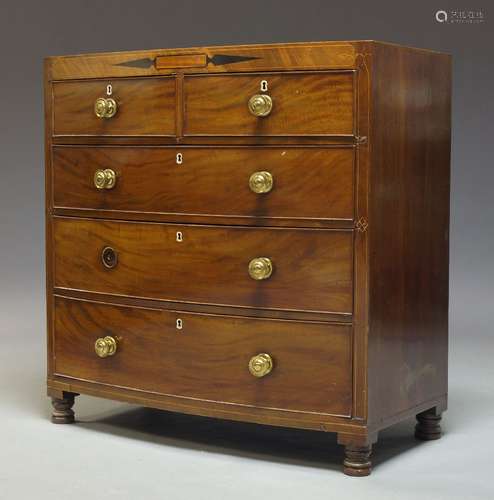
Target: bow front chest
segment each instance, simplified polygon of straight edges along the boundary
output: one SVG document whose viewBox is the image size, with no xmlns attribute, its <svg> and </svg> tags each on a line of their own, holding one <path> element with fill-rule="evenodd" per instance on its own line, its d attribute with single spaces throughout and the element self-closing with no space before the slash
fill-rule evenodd
<svg viewBox="0 0 494 500">
<path fill-rule="evenodd" d="M 45 60 L 47 304 L 48 308 L 48 393 L 52 398 L 54 423 L 72 423 L 74 396 L 86 394 L 178 412 L 265 424 L 334 432 L 345 449 L 344 471 L 351 475 L 369 475 L 371 448 L 380 430 L 410 416 L 417 416 L 416 436 L 424 440 L 440 437 L 440 414 L 446 407 L 447 380 L 450 105 L 450 57 L 444 54 L 369 41 L 192 48 L 53 57 Z"/>
</svg>

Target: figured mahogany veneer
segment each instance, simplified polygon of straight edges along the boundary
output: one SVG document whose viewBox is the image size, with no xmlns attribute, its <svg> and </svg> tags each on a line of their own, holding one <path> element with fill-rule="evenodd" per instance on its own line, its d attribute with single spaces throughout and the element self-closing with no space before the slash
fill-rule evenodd
<svg viewBox="0 0 494 500">
<path fill-rule="evenodd" d="M 352 314 L 352 235 L 350 231 L 199 226 L 190 226 L 90 220 L 65 218 L 54 218 L 54 287 L 171 301 L 247 307 L 341 313 Z M 248 273 L 249 262 L 256 257 L 267 257 L 272 260 L 274 269 L 271 277 L 260 281 L 253 280 Z M 104 247 L 112 247 L 118 255 L 118 264 L 112 269 L 108 269 L 101 263 L 101 254 Z M 183 241 L 176 241 L 179 232 Z"/>
<path fill-rule="evenodd" d="M 184 135 L 257 136 L 326 135 L 350 135 L 354 133 L 354 76 L 352 71 L 347 72 L 294 74 L 286 73 L 238 75 L 186 76 L 184 80 Z M 265 93 L 271 96 L 273 103 L 272 111 L 266 119 L 260 119 L 247 112 L 246 104 L 251 96 L 261 93 L 261 80 L 268 81 L 268 89 Z"/>
<path fill-rule="evenodd" d="M 232 404 L 349 416 L 351 411 L 351 327 L 339 325 L 329 326 L 323 323 L 305 323 L 296 321 L 268 320 L 196 314 L 184 312 L 116 306 L 58 298 L 55 302 L 56 312 L 55 335 L 55 372 L 59 375 L 109 385 L 113 385 L 170 395 L 215 401 L 228 401 Z M 271 374 L 261 379 L 254 378 L 247 369 L 250 358 L 261 352 L 269 352 L 273 358 L 274 368 Z M 117 355 L 104 359 L 94 356 L 94 346 L 96 339 L 110 334 L 118 339 Z M 177 319 L 181 320 L 181 330 L 176 327 Z"/>
<path fill-rule="evenodd" d="M 53 401 L 53 423 L 74 422 L 74 395 L 88 394 L 166 410 L 248 422 L 333 432 L 345 447 L 344 472 L 355 477 L 371 473 L 371 451 L 380 430 L 402 420 L 417 416 L 416 438 L 423 440 L 439 439 L 441 414 L 447 405 L 448 304 L 451 60 L 446 54 L 370 41 L 333 42 L 169 49 L 47 58 L 45 63 L 47 302 L 48 334 L 48 392 Z M 118 109 L 114 116 L 97 117 L 95 100 L 113 98 Z"/>
<path fill-rule="evenodd" d="M 199 148 L 191 147 L 173 148 L 143 147 L 139 148 L 119 147 L 63 147 L 53 148 L 54 190 L 54 207 L 94 210 L 94 215 L 98 216 L 101 210 L 126 211 L 201 217 L 219 222 L 226 217 L 241 217 L 244 223 L 256 223 L 260 218 L 275 222 L 281 219 L 293 219 L 308 222 L 312 219 L 325 220 L 353 220 L 354 202 L 353 190 L 354 172 L 354 148 L 262 148 Z M 256 171 L 269 171 L 274 178 L 272 191 L 265 194 L 256 194 L 249 187 L 249 177 Z M 110 190 L 95 188 L 93 178 L 96 169 L 112 168 L 118 177 L 115 186 Z M 177 155 L 181 156 L 178 164 Z"/>
<path fill-rule="evenodd" d="M 175 79 L 170 77 L 145 79 L 140 78 L 110 81 L 104 80 L 82 81 L 70 82 L 72 81 L 57 82 L 53 84 L 53 135 L 86 136 L 174 136 L 176 123 L 175 108 Z M 107 85 L 112 85 L 111 97 L 115 99 L 118 107 L 115 116 L 109 119 L 99 118 L 95 115 L 94 108 L 95 101 L 99 98 L 107 98 Z"/>
</svg>

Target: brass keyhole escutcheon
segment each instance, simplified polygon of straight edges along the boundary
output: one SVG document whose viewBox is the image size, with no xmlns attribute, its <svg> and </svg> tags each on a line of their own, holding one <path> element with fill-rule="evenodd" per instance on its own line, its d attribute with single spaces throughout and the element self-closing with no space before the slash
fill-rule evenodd
<svg viewBox="0 0 494 500">
<path fill-rule="evenodd" d="M 273 359 L 268 353 L 262 353 L 255 356 L 250 359 L 248 367 L 251 374 L 256 377 L 260 378 L 266 376 L 272 371 L 273 367 Z"/>
<path fill-rule="evenodd" d="M 271 275 L 273 271 L 273 265 L 271 259 L 264 257 L 259 257 L 251 260 L 248 267 L 248 271 L 251 278 L 255 280 L 261 280 L 268 279 Z"/>
<path fill-rule="evenodd" d="M 98 169 L 95 173 L 93 179 L 95 187 L 100 190 L 105 189 L 111 189 L 115 186 L 116 182 L 116 173 L 111 169 Z"/>
<path fill-rule="evenodd" d="M 257 117 L 264 117 L 269 115 L 272 109 L 273 105 L 272 99 L 269 95 L 265 94 L 256 94 L 249 99 L 248 106 L 250 113 Z"/>
<path fill-rule="evenodd" d="M 107 336 L 103 338 L 98 338 L 95 343 L 95 351 L 97 355 L 101 358 L 105 358 L 111 356 L 115 354 L 117 350 L 117 343 L 116 339 L 110 336 Z"/>
<path fill-rule="evenodd" d="M 105 98 L 102 97 L 95 100 L 94 109 L 95 115 L 99 118 L 109 118 L 113 117 L 116 113 L 118 108 L 117 103 L 114 99 L 109 97 Z"/>
<path fill-rule="evenodd" d="M 118 262 L 118 255 L 116 251 L 111 247 L 105 247 L 102 251 L 101 256 L 101 260 L 105 268 L 110 269 L 111 269 L 115 268 Z"/>
<path fill-rule="evenodd" d="M 271 173 L 267 171 L 259 171 L 252 174 L 249 179 L 249 186 L 252 192 L 259 194 L 264 194 L 268 193 L 272 190 L 274 181 L 273 177 Z"/>
</svg>

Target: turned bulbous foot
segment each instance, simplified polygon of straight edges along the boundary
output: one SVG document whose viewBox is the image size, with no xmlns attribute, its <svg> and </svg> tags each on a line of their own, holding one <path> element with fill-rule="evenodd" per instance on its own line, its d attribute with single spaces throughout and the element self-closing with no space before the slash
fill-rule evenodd
<svg viewBox="0 0 494 500">
<path fill-rule="evenodd" d="M 52 402 L 53 410 L 52 414 L 51 421 L 56 424 L 69 424 L 75 422 L 74 412 L 72 408 L 74 404 L 76 394 L 72 393 L 64 393 L 62 398 L 52 397 Z"/>
<path fill-rule="evenodd" d="M 416 416 L 417 422 L 415 429 L 415 436 L 417 439 L 426 441 L 439 439 L 441 436 L 441 428 L 440 424 L 441 420 L 441 415 L 434 408 L 421 413 Z"/>
<path fill-rule="evenodd" d="M 371 445 L 367 446 L 361 446 L 347 445 L 345 448 L 345 458 L 343 464 L 343 471 L 346 475 L 353 476 L 357 476 L 357 477 L 370 475 L 372 468 L 372 464 L 370 458 L 372 447 Z"/>
</svg>

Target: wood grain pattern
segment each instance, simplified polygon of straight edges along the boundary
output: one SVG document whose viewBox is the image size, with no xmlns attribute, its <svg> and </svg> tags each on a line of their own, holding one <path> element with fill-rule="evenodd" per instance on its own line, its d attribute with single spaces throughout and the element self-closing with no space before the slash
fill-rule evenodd
<svg viewBox="0 0 494 500">
<path fill-rule="evenodd" d="M 353 190 L 354 150 L 349 148 L 194 148 L 55 147 L 53 151 L 54 193 L 54 207 L 137 212 L 170 214 L 209 217 L 237 217 L 250 219 L 254 225 L 261 219 L 268 219 L 275 223 L 277 219 L 353 219 Z M 256 194 L 250 190 L 248 182 L 251 173 L 268 170 L 274 177 L 274 187 L 270 193 Z M 112 168 L 117 174 L 116 186 L 110 190 L 99 190 L 94 187 L 93 178 L 96 169 Z M 176 154 L 182 154 L 182 163 L 177 165 Z"/>
<path fill-rule="evenodd" d="M 146 212 L 120 211 L 101 209 L 96 210 L 92 209 L 70 208 L 57 207 L 53 211 L 54 215 L 66 217 L 97 218 L 123 220 L 133 221 L 174 223 L 187 224 L 200 224 L 231 225 L 265 227 L 310 228 L 341 229 L 354 229 L 356 223 L 351 219 L 318 219 L 284 218 L 242 217 L 209 214 L 205 215 L 197 214 L 193 215 L 152 212 L 150 213 Z"/>
<path fill-rule="evenodd" d="M 51 397 L 58 397 L 66 391 L 106 398 L 118 401 L 164 410 L 196 415 L 277 426 L 288 427 L 338 433 L 338 443 L 345 445 L 349 442 L 359 445 L 363 443 L 376 442 L 378 435 L 363 422 L 358 419 L 325 414 L 260 408 L 253 406 L 243 406 L 211 401 L 197 400 L 147 392 L 129 388 L 118 387 L 51 374 L 47 380 L 47 394 Z M 412 411 L 408 411 L 403 414 L 397 414 L 391 419 L 387 419 L 381 423 L 381 428 L 387 427 L 401 421 L 409 418 L 428 407 L 431 402 L 424 402 Z M 438 399 L 433 404 L 439 403 Z"/>
<path fill-rule="evenodd" d="M 80 78 L 106 78 L 136 76 L 153 76 L 176 72 L 178 68 L 185 73 L 190 72 L 220 73 L 232 71 L 244 71 L 303 69 L 353 68 L 359 44 L 350 42 L 312 42 L 314 43 L 272 44 L 202 47 L 179 49 L 167 49 L 121 52 L 52 57 L 46 59 L 50 69 L 50 77 L 57 80 Z M 183 68 L 179 61 L 175 68 L 158 68 L 154 62 L 158 58 L 165 56 L 175 57 L 183 55 L 189 55 L 196 52 L 212 59 L 215 55 L 240 56 L 246 59 L 228 64 L 208 64 L 203 68 Z M 130 65 L 135 61 L 149 61 L 139 65 Z"/>
<path fill-rule="evenodd" d="M 313 73 L 276 73 L 193 76 L 184 76 L 184 135 L 255 136 L 330 135 L 354 135 L 354 103 L 353 72 L 343 72 Z M 268 93 L 273 101 L 273 108 L 268 116 L 261 118 L 253 116 L 248 109 L 247 103 L 252 96 L 260 93 L 260 80 L 268 81 Z"/>
<path fill-rule="evenodd" d="M 381 429 L 417 415 L 417 437 L 431 439 L 440 436 L 439 417 L 447 406 L 448 254 L 451 67 L 448 55 L 373 41 L 315 43 L 170 49 L 48 58 L 45 62 L 46 176 L 47 221 L 48 393 L 58 402 L 77 392 L 185 413 L 338 433 L 338 443 L 347 447 L 346 472 L 361 475 L 370 472 L 369 452 Z M 201 379 L 194 385 L 195 371 L 182 371 L 171 388 L 155 375 L 158 361 L 149 370 L 142 349 L 134 341 L 142 336 L 145 342 L 176 354 L 169 362 L 176 366 L 181 355 L 200 352 L 198 360 L 203 371 L 213 357 L 228 366 L 229 380 L 217 375 L 226 392 Z M 230 381 L 243 381 L 232 360 L 242 360 L 262 339 L 294 367 L 301 354 L 304 381 L 285 370 L 276 382 L 276 391 L 267 390 L 269 377 L 241 392 L 235 391 Z M 110 81 L 119 91 L 135 81 L 132 118 L 122 100 L 122 127 L 95 125 L 84 118 Z M 97 360 L 88 347 L 88 332 L 103 334 L 112 324 L 125 333 L 120 360 Z M 275 189 L 265 198 L 249 197 L 245 180 L 253 163 L 263 165 L 266 160 L 275 172 Z M 252 118 L 247 109 L 248 98 L 259 91 L 260 79 L 266 79 L 275 104 L 271 115 L 264 119 Z M 118 169 L 116 190 L 101 193 L 90 190 L 94 164 Z M 248 260 L 263 253 L 274 260 L 275 272 L 267 282 L 253 282 L 247 275 Z M 194 342 L 160 322 L 176 318 L 177 311 L 193 319 Z M 98 256 L 106 243 L 115 246 L 120 256 L 116 269 L 104 271 Z M 59 93 L 70 111 L 61 122 L 53 121 Z M 184 169 L 176 176 L 175 152 L 185 154 Z M 175 242 L 176 231 L 184 232 L 184 243 Z M 81 107 L 88 88 L 90 108 Z M 233 346 L 231 359 L 225 356 L 226 345 Z M 168 91 L 156 82 L 169 81 Z M 132 365 L 127 354 L 141 361 Z M 163 108 L 173 111 L 163 118 Z M 120 362 L 124 372 L 114 369 Z"/>
<path fill-rule="evenodd" d="M 53 330 L 53 304 L 53 257 L 52 246 L 53 242 L 52 227 L 52 196 L 53 174 L 51 162 L 52 156 L 52 106 L 53 102 L 52 97 L 52 87 L 48 82 L 50 75 L 50 64 L 45 59 L 44 66 L 44 86 L 43 90 L 44 102 L 44 121 L 45 125 L 44 132 L 44 159 L 45 163 L 44 176 L 45 199 L 44 216 L 45 244 L 44 248 L 45 252 L 45 271 L 46 275 L 45 282 L 46 304 L 46 347 L 47 375 L 50 376 L 53 371 L 52 360 L 53 347 L 52 342 L 53 338 L 52 334 Z M 57 397 L 63 398 L 62 393 Z"/>
<path fill-rule="evenodd" d="M 179 145 L 202 146 L 246 146 L 250 145 L 255 146 L 310 146 L 356 146 L 362 139 L 354 135 L 323 136 L 208 136 L 181 136 L 178 131 L 176 136 L 60 136 L 54 136 L 51 141 L 55 145 L 86 145 L 134 146 L 175 146 Z"/>
<path fill-rule="evenodd" d="M 158 70 L 178 68 L 197 67 L 203 67 L 207 65 L 207 58 L 206 54 L 200 53 L 195 54 L 175 54 L 156 56 L 154 63 L 156 69 Z M 129 62 L 131 65 L 132 61 Z"/>
<path fill-rule="evenodd" d="M 55 287 L 79 289 L 103 293 L 186 302 L 247 307 L 350 313 L 352 309 L 352 231 L 276 229 L 155 224 L 62 218 L 56 217 L 54 222 L 55 270 Z M 268 257 L 273 261 L 274 271 L 269 279 L 257 281 L 249 277 L 248 268 L 250 260 L 257 257 Z M 118 266 L 108 271 L 101 263 L 101 251 L 106 246 L 113 247 L 118 254 Z M 176 231 L 183 233 L 183 242 L 176 242 Z"/>
<path fill-rule="evenodd" d="M 354 297 L 353 334 L 354 404 L 354 417 L 363 421 L 367 420 L 368 396 L 367 350 L 369 332 L 368 325 L 369 304 L 368 285 L 369 271 L 368 267 L 369 249 L 369 231 L 356 230 L 354 234 Z M 365 45 L 357 57 L 356 93 L 357 97 L 357 133 L 359 140 L 356 146 L 355 199 L 355 212 L 357 227 L 362 227 L 362 221 L 368 221 L 369 176 L 371 144 L 370 137 L 370 115 L 372 103 L 371 96 L 371 70 L 372 52 L 371 47 Z"/>
<path fill-rule="evenodd" d="M 347 326 L 203 315 L 108 305 L 56 298 L 55 347 L 56 373 L 63 375 L 116 386 L 137 388 L 150 392 L 267 408 L 281 408 L 291 410 L 319 412 L 348 416 L 351 412 L 351 328 Z M 249 374 L 248 363 L 251 357 L 263 352 L 270 353 L 274 361 L 273 371 L 262 379 Z M 96 356 L 93 345 L 96 339 L 107 334 L 118 338 L 118 347 L 115 356 L 102 359 Z M 176 318 L 183 320 L 183 330 L 176 330 Z"/>
<path fill-rule="evenodd" d="M 103 302 L 113 303 L 117 302 L 122 305 L 149 307 L 166 310 L 187 309 L 187 311 L 206 314 L 215 314 L 236 315 L 243 314 L 259 318 L 274 319 L 282 319 L 306 321 L 334 322 L 352 325 L 353 313 L 336 313 L 290 310 L 264 309 L 256 307 L 245 309 L 234 306 L 218 306 L 213 304 L 193 303 L 184 304 L 183 302 L 165 301 L 157 299 L 141 298 L 121 296 L 116 297 L 110 294 L 98 293 L 96 300 Z M 57 288 L 55 293 L 59 296 L 71 298 L 78 298 L 84 300 L 95 300 L 95 293 L 90 291 Z"/>
<path fill-rule="evenodd" d="M 369 360 L 369 421 L 378 423 L 384 418 L 404 411 L 424 401 L 436 400 L 447 393 L 448 325 L 448 278 L 449 222 L 451 65 L 449 56 L 410 51 L 404 48 L 377 46 L 373 64 L 372 166 L 370 176 L 372 194 L 369 198 L 370 277 Z"/>
<path fill-rule="evenodd" d="M 110 80 L 111 79 L 88 81 L 56 82 L 53 85 L 53 132 L 55 136 L 65 135 L 74 136 L 80 135 L 87 136 L 171 136 L 175 135 L 175 79 L 170 77 L 161 78 Z M 111 82 L 113 89 L 112 97 L 117 102 L 118 110 L 115 116 L 107 119 L 98 118 L 94 112 L 94 102 L 101 97 L 107 97 L 106 92 L 107 86 Z"/>
</svg>

